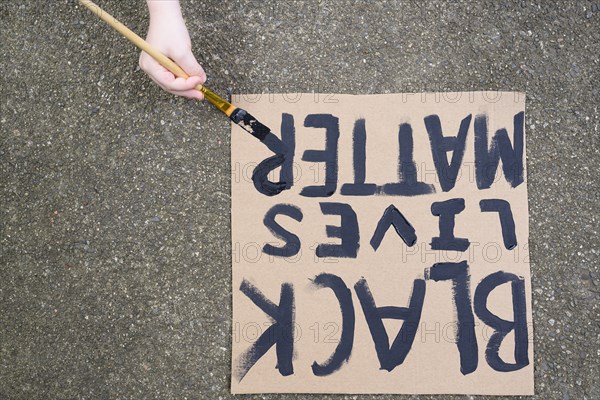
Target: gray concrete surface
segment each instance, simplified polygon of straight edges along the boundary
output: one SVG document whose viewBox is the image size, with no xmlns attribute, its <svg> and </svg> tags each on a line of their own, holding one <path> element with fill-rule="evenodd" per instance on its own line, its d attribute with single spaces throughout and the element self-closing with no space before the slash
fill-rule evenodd
<svg viewBox="0 0 600 400">
<path fill-rule="evenodd" d="M 137 50 L 72 1 L 5 1 L 0 2 L 1 33 L 0 246 L 0 399 L 229 399 L 230 326 L 229 123 L 207 104 L 201 105 L 162 93 L 137 67 Z M 600 3 L 587 1 L 350 1 L 182 1 L 196 52 L 207 70 L 211 86 L 220 92 L 310 92 L 369 93 L 497 89 L 527 91 L 527 128 L 534 313 L 536 399 L 599 399 L 599 208 L 600 202 L 599 107 Z M 148 15 L 143 1 L 104 0 L 99 3 L 139 33 L 145 33 Z M 307 398 L 303 396 L 265 395 L 266 399 Z M 369 398 L 365 396 L 322 396 L 326 398 Z"/>
</svg>

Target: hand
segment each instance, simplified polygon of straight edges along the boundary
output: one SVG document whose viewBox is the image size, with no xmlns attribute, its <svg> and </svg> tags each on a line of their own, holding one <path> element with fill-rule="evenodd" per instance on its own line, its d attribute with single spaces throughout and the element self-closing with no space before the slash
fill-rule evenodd
<svg viewBox="0 0 600 400">
<path fill-rule="evenodd" d="M 206 74 L 192 53 L 190 37 L 181 13 L 178 1 L 157 1 L 147 0 L 150 13 L 150 22 L 146 41 L 178 64 L 190 77 L 187 79 L 176 77 L 145 52 L 140 53 L 139 64 L 142 70 L 146 72 L 151 79 L 163 89 L 168 92 L 177 95 L 197 99 L 203 99 L 203 94 L 194 88 L 206 81 Z"/>
</svg>

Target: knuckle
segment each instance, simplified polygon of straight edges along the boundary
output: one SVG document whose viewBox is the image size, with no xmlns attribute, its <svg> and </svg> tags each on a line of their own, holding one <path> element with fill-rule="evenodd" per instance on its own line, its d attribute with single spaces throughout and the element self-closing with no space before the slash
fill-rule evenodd
<svg viewBox="0 0 600 400">
<path fill-rule="evenodd" d="M 173 56 L 176 58 L 182 58 L 186 56 L 187 56 L 188 52 L 189 51 L 184 48 L 178 48 L 173 51 Z"/>
</svg>

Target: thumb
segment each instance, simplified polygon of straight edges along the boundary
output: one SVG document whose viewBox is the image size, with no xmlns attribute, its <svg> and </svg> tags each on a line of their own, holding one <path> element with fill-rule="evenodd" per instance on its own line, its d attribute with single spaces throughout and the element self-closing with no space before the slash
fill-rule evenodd
<svg viewBox="0 0 600 400">
<path fill-rule="evenodd" d="M 186 53 L 182 56 L 176 60 L 175 60 L 183 70 L 191 76 L 196 76 L 200 77 L 201 82 L 203 85 L 206 80 L 206 75 L 201 65 L 197 61 L 192 52 L 191 51 Z"/>
</svg>

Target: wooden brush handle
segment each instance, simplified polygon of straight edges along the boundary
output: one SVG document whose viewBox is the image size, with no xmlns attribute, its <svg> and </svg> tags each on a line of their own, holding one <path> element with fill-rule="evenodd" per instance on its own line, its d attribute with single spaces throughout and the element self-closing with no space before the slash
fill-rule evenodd
<svg viewBox="0 0 600 400">
<path fill-rule="evenodd" d="M 173 73 L 175 76 L 187 79 L 189 76 L 183 69 L 172 60 L 151 45 L 131 30 L 90 0 L 80 0 L 80 3 L 101 19 L 107 23 L 124 36 L 139 48 L 148 54 L 164 67 Z M 205 98 L 213 104 L 228 116 L 235 110 L 235 107 L 203 85 L 198 85 L 196 89 L 204 94 Z"/>
</svg>

